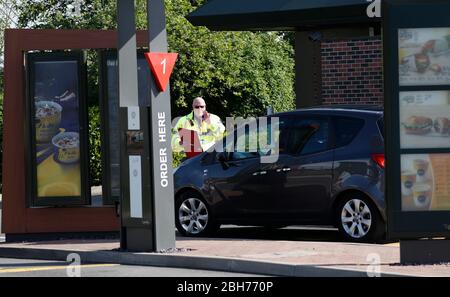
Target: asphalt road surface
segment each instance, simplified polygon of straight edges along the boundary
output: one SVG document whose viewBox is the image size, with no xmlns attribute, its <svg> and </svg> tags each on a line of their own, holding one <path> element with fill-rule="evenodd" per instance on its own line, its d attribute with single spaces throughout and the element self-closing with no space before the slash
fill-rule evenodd
<svg viewBox="0 0 450 297">
<path fill-rule="evenodd" d="M 67 262 L 10 259 L 0 258 L 0 278 L 5 277 L 67 277 L 74 274 L 79 267 L 80 277 L 222 277 L 261 277 L 261 275 L 254 275 L 223 272 L 200 270 L 152 267 L 138 266 L 130 266 L 111 264 L 86 264 L 78 266 L 74 266 L 68 267 Z"/>
</svg>

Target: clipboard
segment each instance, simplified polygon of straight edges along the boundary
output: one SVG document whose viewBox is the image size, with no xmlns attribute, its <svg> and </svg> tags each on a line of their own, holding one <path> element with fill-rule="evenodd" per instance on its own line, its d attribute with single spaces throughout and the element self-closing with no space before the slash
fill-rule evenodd
<svg viewBox="0 0 450 297">
<path fill-rule="evenodd" d="M 182 128 L 178 130 L 178 131 L 182 144 L 184 151 L 186 154 L 187 158 L 192 158 L 199 155 L 203 153 L 203 150 L 199 136 L 197 132 L 193 130 L 189 130 L 184 128 Z"/>
</svg>

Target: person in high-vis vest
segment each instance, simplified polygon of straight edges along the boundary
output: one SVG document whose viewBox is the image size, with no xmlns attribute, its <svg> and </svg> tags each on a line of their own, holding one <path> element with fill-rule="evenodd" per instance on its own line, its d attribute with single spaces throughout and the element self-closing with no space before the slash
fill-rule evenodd
<svg viewBox="0 0 450 297">
<path fill-rule="evenodd" d="M 180 118 L 173 129 L 172 146 L 174 152 L 180 152 L 184 151 L 179 133 L 181 129 L 196 131 L 199 137 L 202 149 L 206 151 L 212 147 L 217 141 L 223 138 L 225 130 L 225 127 L 219 117 L 206 111 L 206 104 L 204 99 L 200 97 L 194 99 L 193 104 L 193 112 Z"/>
</svg>

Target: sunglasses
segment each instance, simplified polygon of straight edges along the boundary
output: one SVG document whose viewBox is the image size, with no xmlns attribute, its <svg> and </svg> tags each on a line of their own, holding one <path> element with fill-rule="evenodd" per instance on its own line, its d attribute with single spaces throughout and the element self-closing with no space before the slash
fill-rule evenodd
<svg viewBox="0 0 450 297">
<path fill-rule="evenodd" d="M 197 109 L 201 109 L 200 108 L 204 109 L 206 107 L 204 106 L 196 106 L 193 108 Z"/>
</svg>

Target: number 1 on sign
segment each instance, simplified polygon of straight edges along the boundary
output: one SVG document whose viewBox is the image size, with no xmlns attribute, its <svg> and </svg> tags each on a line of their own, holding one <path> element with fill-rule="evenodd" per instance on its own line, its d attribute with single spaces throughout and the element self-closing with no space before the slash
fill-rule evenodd
<svg viewBox="0 0 450 297">
<path fill-rule="evenodd" d="M 163 64 L 163 75 L 167 74 L 166 73 L 166 69 L 167 59 L 163 59 L 161 63 L 162 66 Z"/>
</svg>

